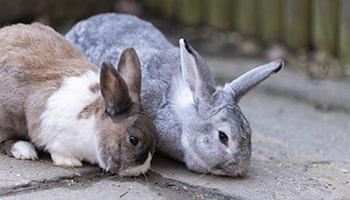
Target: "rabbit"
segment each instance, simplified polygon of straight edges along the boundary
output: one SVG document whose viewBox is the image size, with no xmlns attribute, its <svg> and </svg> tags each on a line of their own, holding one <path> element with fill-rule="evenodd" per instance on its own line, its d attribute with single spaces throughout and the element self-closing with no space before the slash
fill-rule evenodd
<svg viewBox="0 0 350 200">
<path fill-rule="evenodd" d="M 152 24 L 137 17 L 125 14 L 106 13 L 97 15 L 74 25 L 65 37 L 83 51 L 89 60 L 95 64 L 99 64 L 106 59 L 116 62 L 123 48 L 129 46 L 135 48 L 140 57 L 142 72 L 141 104 L 153 121 L 157 130 L 156 135 L 156 149 L 161 152 L 185 164 L 188 169 L 196 172 L 235 177 L 245 175 L 249 169 L 251 153 L 251 128 L 246 118 L 241 111 L 238 103 L 242 96 L 259 83 L 269 77 L 271 73 L 276 73 L 283 68 L 283 60 L 277 60 L 262 66 L 257 67 L 222 87 L 217 86 L 214 78 L 205 61 L 190 44 L 183 39 L 179 39 L 179 48 L 172 45 L 159 30 L 155 28 Z"/>
<path fill-rule="evenodd" d="M 141 76 L 139 59 L 134 49 L 127 48 L 121 52 L 117 71 L 115 67 L 109 62 L 103 62 L 101 69 L 87 60 L 80 51 L 59 34 L 49 27 L 38 23 L 28 25 L 20 24 L 4 27 L 0 31 L 0 141 L 2 149 L 7 155 L 20 159 L 37 160 L 38 156 L 37 150 L 42 150 L 49 153 L 55 165 L 74 167 L 82 166 L 82 160 L 97 165 L 106 171 L 122 176 L 136 176 L 147 171 L 155 149 L 155 133 L 156 129 L 151 120 L 141 109 L 140 100 Z"/>
</svg>

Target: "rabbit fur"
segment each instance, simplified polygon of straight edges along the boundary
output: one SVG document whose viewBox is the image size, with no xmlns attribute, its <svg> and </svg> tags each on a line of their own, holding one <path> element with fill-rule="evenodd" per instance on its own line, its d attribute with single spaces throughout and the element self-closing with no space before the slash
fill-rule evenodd
<svg viewBox="0 0 350 200">
<path fill-rule="evenodd" d="M 249 168 L 251 153 L 251 130 L 248 122 L 238 106 L 239 99 L 253 87 L 268 77 L 272 73 L 277 72 L 283 67 L 283 60 L 278 60 L 256 68 L 250 71 L 222 87 L 217 86 L 215 80 L 203 58 L 182 38 L 179 42 L 180 48 L 174 46 L 165 38 L 163 34 L 150 23 L 131 15 L 108 13 L 91 17 L 78 23 L 66 34 L 66 38 L 83 51 L 90 61 L 98 65 L 105 59 L 116 62 L 122 50 L 127 47 L 134 47 L 140 57 L 142 68 L 142 86 L 141 91 L 142 105 L 153 121 L 157 130 L 156 140 L 157 138 L 156 148 L 160 151 L 169 156 L 185 163 L 188 168 L 196 172 L 230 176 L 234 177 L 244 175 Z"/>
<path fill-rule="evenodd" d="M 146 172 L 149 168 L 155 144 L 154 134 L 155 128 L 148 116 L 142 112 L 139 99 L 141 79 L 140 64 L 135 50 L 127 49 L 120 53 L 119 72 L 108 62 L 103 62 L 101 70 L 87 60 L 85 56 L 62 36 L 50 28 L 38 23 L 28 25 L 20 24 L 4 27 L 0 31 L 0 144 L 5 153 L 19 159 L 38 159 L 37 149 L 48 151 L 55 165 L 72 166 L 82 166 L 82 160 L 98 165 L 102 168 L 122 176 L 135 175 Z"/>
</svg>

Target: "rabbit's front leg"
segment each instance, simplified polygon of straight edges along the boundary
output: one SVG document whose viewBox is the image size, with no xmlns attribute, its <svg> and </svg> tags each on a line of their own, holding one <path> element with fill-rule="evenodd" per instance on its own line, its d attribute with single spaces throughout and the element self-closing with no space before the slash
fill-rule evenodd
<svg viewBox="0 0 350 200">
<path fill-rule="evenodd" d="M 18 159 L 26 160 L 34 160 L 38 159 L 38 155 L 36 150 L 33 144 L 27 141 L 17 140 L 5 140 L 2 145 L 5 152 L 8 156 L 10 156 L 14 157 Z"/>
<path fill-rule="evenodd" d="M 61 153 L 54 152 L 50 152 L 51 157 L 55 165 L 65 166 L 72 167 L 81 167 L 82 165 L 82 161 L 72 156 L 65 155 Z"/>
</svg>

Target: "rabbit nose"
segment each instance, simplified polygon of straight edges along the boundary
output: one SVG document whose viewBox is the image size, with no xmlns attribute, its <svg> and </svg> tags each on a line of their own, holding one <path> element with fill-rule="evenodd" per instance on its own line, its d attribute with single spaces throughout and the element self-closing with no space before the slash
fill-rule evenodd
<svg viewBox="0 0 350 200">
<path fill-rule="evenodd" d="M 221 163 L 219 164 L 218 164 L 211 168 L 214 170 L 221 170 L 223 168 L 223 164 Z"/>
<path fill-rule="evenodd" d="M 230 162 L 222 163 L 218 164 L 213 167 L 213 169 L 222 170 L 223 170 L 229 166 L 233 166 L 237 165 L 237 162 L 235 161 L 228 161 Z"/>
<path fill-rule="evenodd" d="M 141 155 L 139 155 L 135 162 L 137 164 L 143 164 L 147 159 L 150 151 L 148 150 L 144 151 Z"/>
</svg>

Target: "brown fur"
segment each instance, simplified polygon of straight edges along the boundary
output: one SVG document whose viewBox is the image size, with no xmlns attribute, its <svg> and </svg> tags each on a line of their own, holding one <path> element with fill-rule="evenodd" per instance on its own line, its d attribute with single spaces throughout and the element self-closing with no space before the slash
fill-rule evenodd
<svg viewBox="0 0 350 200">
<path fill-rule="evenodd" d="M 100 85 L 97 83 L 92 85 L 89 87 L 89 90 L 93 93 L 98 93 L 100 90 Z"/>
<path fill-rule="evenodd" d="M 119 72 L 124 75 L 123 77 L 128 86 L 129 92 L 130 98 L 131 96 L 132 101 L 139 103 L 140 103 L 139 94 L 140 94 L 141 86 L 141 71 L 140 62 L 138 58 L 135 50 L 130 48 L 124 50 L 125 53 L 121 55 L 120 61 L 118 67 Z M 138 67 L 131 68 L 127 66 L 133 65 Z"/>
<path fill-rule="evenodd" d="M 86 119 L 91 117 L 92 116 L 100 116 L 97 114 L 101 112 L 99 111 L 103 111 L 104 109 L 105 108 L 103 99 L 100 97 L 99 97 L 92 103 L 88 105 L 79 113 L 78 118 L 78 119 L 82 119 L 82 118 Z"/>
<path fill-rule="evenodd" d="M 49 27 L 36 23 L 29 25 L 19 24 L 5 27 L 0 30 L 0 70 L 0 91 L 4 94 L 1 98 L 0 112 L 5 114 L 0 115 L 0 136 L 0 142 L 15 134 L 20 137 L 27 135 L 29 130 L 31 138 L 36 145 L 41 145 L 36 136 L 40 130 L 40 115 L 45 108 L 48 97 L 59 88 L 63 78 L 67 77 L 80 75 L 89 70 L 98 72 L 97 67 L 88 62 L 78 49 L 74 47 L 59 34 Z"/>
<path fill-rule="evenodd" d="M 41 24 L 36 23 L 29 25 L 20 24 L 6 27 L 0 30 L 0 94 L 0 142 L 7 153 L 17 138 L 27 138 L 38 147 L 45 148 L 44 143 L 39 137 L 41 124 L 40 117 L 46 107 L 48 98 L 59 89 L 64 78 L 83 75 L 87 71 L 99 72 L 96 66 L 88 62 L 78 49 L 74 47 L 60 35 L 50 28 Z M 155 128 L 149 118 L 142 112 L 139 99 L 140 93 L 140 83 L 141 79 L 140 66 L 135 50 L 129 48 L 123 52 L 119 65 L 121 69 L 120 75 L 110 63 L 101 69 L 101 85 L 97 84 L 92 85 L 88 88 L 93 94 L 101 91 L 102 95 L 92 103 L 88 105 L 77 115 L 77 119 L 85 119 L 95 116 L 100 139 L 100 149 L 106 162 L 110 162 L 111 155 L 113 161 L 111 170 L 115 172 L 136 165 L 134 160 L 139 155 L 154 151 L 154 136 Z M 128 141 L 129 133 L 137 136 L 142 142 L 142 146 L 136 148 Z M 117 112 L 106 112 L 108 108 Z M 119 156 L 115 158 L 117 151 Z"/>
<path fill-rule="evenodd" d="M 2 147 L 5 154 L 9 156 L 13 156 L 11 150 L 11 149 L 13 145 L 16 141 L 17 140 L 5 140 L 7 141 L 3 143 Z"/>
<path fill-rule="evenodd" d="M 63 77 L 75 76 L 79 75 L 88 70 L 92 70 L 97 71 L 96 67 L 92 64 L 88 62 L 78 49 L 74 47 L 60 35 L 50 28 L 46 26 L 36 23 L 29 26 L 21 24 L 6 27 L 0 30 L 0 38 L 6 38 L 0 41 L 1 50 L 0 48 L 0 65 L 16 66 L 22 73 L 20 78 L 27 81 L 34 81 L 41 82 L 49 80 L 59 80 Z"/>
<path fill-rule="evenodd" d="M 108 62 L 104 62 L 102 65 L 101 72 L 101 77 L 100 84 L 102 96 L 103 96 L 106 102 L 106 110 L 112 115 L 118 114 L 123 112 L 130 106 L 131 100 L 127 83 L 125 81 L 117 71 L 112 64 Z"/>
</svg>

